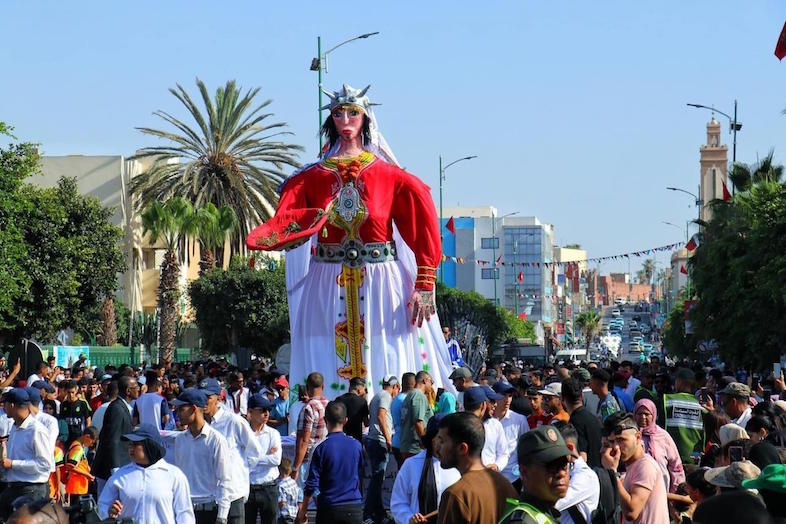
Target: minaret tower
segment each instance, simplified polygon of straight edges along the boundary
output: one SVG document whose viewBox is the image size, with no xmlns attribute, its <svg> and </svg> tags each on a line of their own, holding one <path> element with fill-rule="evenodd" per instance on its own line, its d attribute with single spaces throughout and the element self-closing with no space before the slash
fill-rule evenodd
<svg viewBox="0 0 786 524">
<path fill-rule="evenodd" d="M 707 139 L 706 144 L 700 146 L 700 197 L 702 202 L 701 219 L 707 222 L 711 217 L 711 212 L 708 205 L 713 199 L 723 199 L 723 185 L 727 183 L 728 157 L 728 147 L 720 143 L 721 125 L 713 116 L 711 121 L 707 125 Z"/>
</svg>

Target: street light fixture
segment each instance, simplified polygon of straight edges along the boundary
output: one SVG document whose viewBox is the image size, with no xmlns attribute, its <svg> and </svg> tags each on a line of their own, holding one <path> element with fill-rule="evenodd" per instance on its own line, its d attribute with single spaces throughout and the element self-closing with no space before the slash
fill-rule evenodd
<svg viewBox="0 0 786 524">
<path fill-rule="evenodd" d="M 707 109 L 722 115 L 729 119 L 729 126 L 730 131 L 733 135 L 733 163 L 736 163 L 736 132 L 742 129 L 742 124 L 737 119 L 737 101 L 735 98 L 734 103 L 734 115 L 733 117 L 711 106 L 702 105 L 702 104 L 689 103 L 685 104 L 690 107 Z"/>
<path fill-rule="evenodd" d="M 318 127 L 319 141 L 319 149 L 321 153 L 323 143 L 322 142 L 321 128 L 323 124 L 322 117 L 322 75 L 323 69 L 326 75 L 328 71 L 328 65 L 327 58 L 330 53 L 340 47 L 355 40 L 364 39 L 379 34 L 379 32 L 371 32 L 362 34 L 346 40 L 331 48 L 323 54 L 321 50 L 321 36 L 317 36 L 317 57 L 313 58 L 309 70 L 318 72 L 318 97 L 319 103 L 318 107 L 319 123 Z"/>
<path fill-rule="evenodd" d="M 476 155 L 468 156 L 460 158 L 448 164 L 443 167 L 442 156 L 439 154 L 439 195 L 440 213 L 439 217 L 440 225 L 440 239 L 442 245 L 444 226 L 442 222 L 443 218 L 443 182 L 445 178 L 445 171 L 453 165 L 459 162 L 473 159 L 478 157 Z M 440 267 L 439 280 L 443 282 L 443 265 L 442 254 L 440 254 Z"/>
<path fill-rule="evenodd" d="M 494 281 L 494 304 L 497 305 L 498 298 L 497 291 L 497 282 L 498 278 L 497 271 L 496 245 L 498 241 L 498 238 L 496 234 L 496 224 L 497 220 L 504 220 L 504 218 L 518 214 L 518 211 L 515 211 L 498 218 L 492 214 L 492 265 L 492 273 Z"/>
<path fill-rule="evenodd" d="M 681 192 L 693 197 L 697 208 L 697 216 L 700 221 L 701 218 L 701 212 L 703 201 L 698 195 L 684 189 L 673 187 L 666 187 L 666 189 L 672 191 Z M 700 185 L 698 191 L 700 194 Z"/>
</svg>

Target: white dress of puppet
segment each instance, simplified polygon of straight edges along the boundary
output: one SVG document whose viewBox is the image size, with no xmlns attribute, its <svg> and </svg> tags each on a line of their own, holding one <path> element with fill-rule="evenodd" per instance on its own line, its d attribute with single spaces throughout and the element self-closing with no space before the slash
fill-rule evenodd
<svg viewBox="0 0 786 524">
<path fill-rule="evenodd" d="M 406 372 L 428 371 L 434 379 L 434 388 L 454 389 L 449 377 L 452 369 L 444 337 L 436 313 L 419 327 L 413 324 L 409 305 L 417 281 L 434 281 L 441 250 L 436 215 L 429 188 L 417 178 L 401 169 L 377 128 L 373 112 L 366 110 L 371 119 L 371 140 L 365 145 L 367 159 L 373 155 L 373 160 L 350 187 L 339 178 L 329 186 L 330 208 L 337 209 L 357 195 L 361 207 L 372 186 L 395 198 L 407 199 L 404 207 L 416 208 L 415 229 L 411 224 L 413 217 L 399 214 L 402 223 L 396 224 L 395 211 L 387 218 L 395 247 L 397 257 L 386 261 L 362 264 L 362 281 L 355 296 L 346 282 L 345 264 L 321 260 L 316 253 L 325 253 L 325 247 L 340 247 L 325 241 L 325 230 L 312 235 L 304 244 L 286 253 L 286 278 L 290 315 L 291 343 L 290 382 L 303 385 L 309 372 L 319 371 L 325 378 L 325 396 L 332 399 L 348 390 L 349 379 L 356 375 L 365 376 L 369 397 L 381 389 L 380 384 L 385 376 L 394 375 L 399 378 Z M 426 229 L 430 230 L 432 267 L 418 265 L 413 251 L 401 234 L 405 219 L 407 236 L 415 238 Z M 297 177 L 308 177 L 328 165 L 337 148 L 325 152 L 321 162 L 305 168 L 288 179 L 282 186 L 282 204 L 288 202 L 287 192 L 298 185 Z M 344 327 L 356 308 L 355 327 L 363 343 L 356 341 L 355 353 L 340 326 Z M 397 183 L 418 190 L 419 201 Z M 304 179 L 300 181 L 304 191 L 315 187 Z M 428 229 L 424 227 L 423 220 L 430 221 Z M 361 355 L 363 365 L 358 365 L 357 358 Z M 376 177 L 372 185 L 368 177 Z M 439 256 L 434 260 L 434 249 Z"/>
</svg>

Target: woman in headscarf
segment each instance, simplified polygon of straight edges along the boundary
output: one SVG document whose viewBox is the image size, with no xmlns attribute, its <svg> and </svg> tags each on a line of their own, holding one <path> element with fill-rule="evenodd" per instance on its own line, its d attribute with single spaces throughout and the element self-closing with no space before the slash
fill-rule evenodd
<svg viewBox="0 0 786 524">
<path fill-rule="evenodd" d="M 434 445 L 434 441 L 438 431 L 439 421 L 445 416 L 441 414 L 434 416 L 429 420 L 425 434 L 421 439 L 424 450 L 404 461 L 396 477 L 391 496 L 390 509 L 396 524 L 409 524 L 414 517 L 414 522 L 428 522 L 428 514 L 433 514 L 438 509 L 440 498 L 445 489 L 460 479 L 460 473 L 454 468 L 442 469 Z"/>
<path fill-rule="evenodd" d="M 669 493 L 675 493 L 679 485 L 686 480 L 682 462 L 676 445 L 669 433 L 656 424 L 657 410 L 655 405 L 650 399 L 641 399 L 634 405 L 634 416 L 639 427 L 646 452 L 656 460 L 662 470 L 665 484 Z"/>
<path fill-rule="evenodd" d="M 122 435 L 121 439 L 127 441 L 131 462 L 117 470 L 109 479 L 99 497 L 98 504 L 99 515 L 103 519 L 111 518 L 118 519 L 130 518 L 138 524 L 195 524 L 188 481 L 181 470 L 163 460 L 166 451 L 158 429 L 150 424 L 141 424 L 131 433 Z"/>
</svg>

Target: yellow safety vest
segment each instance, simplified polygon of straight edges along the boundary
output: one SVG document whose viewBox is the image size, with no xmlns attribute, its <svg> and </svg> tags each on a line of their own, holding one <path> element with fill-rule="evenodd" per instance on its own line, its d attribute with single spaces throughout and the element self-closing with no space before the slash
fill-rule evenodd
<svg viewBox="0 0 786 524">
<path fill-rule="evenodd" d="M 513 498 L 507 498 L 505 512 L 499 522 L 499 524 L 503 524 L 507 518 L 517 511 L 522 511 L 536 522 L 536 524 L 559 524 L 548 514 L 542 512 L 533 506 L 529 504 Z"/>
</svg>

